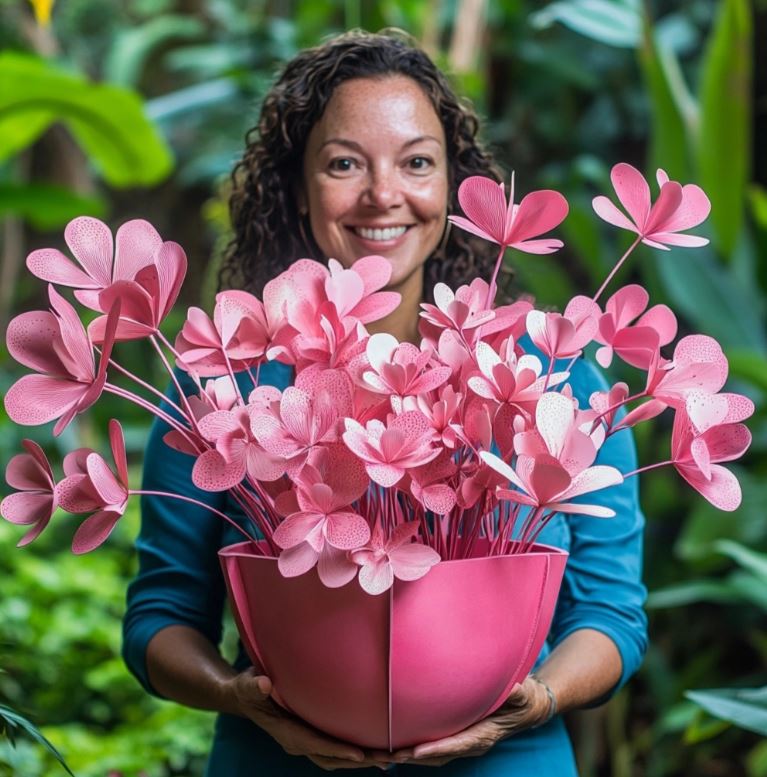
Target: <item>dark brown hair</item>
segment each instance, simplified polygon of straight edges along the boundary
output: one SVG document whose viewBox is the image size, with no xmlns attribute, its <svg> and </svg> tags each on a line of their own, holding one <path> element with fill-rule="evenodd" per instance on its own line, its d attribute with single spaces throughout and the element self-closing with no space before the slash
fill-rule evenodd
<svg viewBox="0 0 767 777">
<path fill-rule="evenodd" d="M 307 228 L 302 228 L 294 183 L 302 179 L 303 157 L 308 135 L 322 115 L 337 85 L 354 78 L 377 78 L 401 74 L 420 84 L 441 120 L 446 137 L 450 195 L 449 212 L 458 213 L 457 186 L 466 176 L 484 175 L 500 180 L 498 169 L 477 142 L 478 120 L 472 111 L 458 100 L 445 77 L 424 52 L 398 36 L 351 31 L 314 48 L 303 51 L 290 61 L 263 102 L 258 124 L 247 133 L 245 154 L 233 171 L 230 211 L 234 232 L 219 273 L 219 288 L 243 288 L 260 296 L 264 285 L 299 257 L 322 257 Z M 431 299 L 434 284 L 442 280 L 454 289 L 478 276 L 489 280 L 496 254 L 495 247 L 453 228 L 425 264 L 425 299 Z"/>
</svg>

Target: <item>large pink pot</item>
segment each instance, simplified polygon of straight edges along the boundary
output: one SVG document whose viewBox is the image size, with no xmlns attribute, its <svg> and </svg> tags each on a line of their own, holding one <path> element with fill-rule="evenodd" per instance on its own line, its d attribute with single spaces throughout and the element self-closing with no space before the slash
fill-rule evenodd
<svg viewBox="0 0 767 777">
<path fill-rule="evenodd" d="M 223 548 L 219 553 L 241 638 L 251 659 L 274 681 L 274 698 L 290 711 L 332 736 L 369 748 L 396 749 L 447 736 L 463 729 L 494 711 L 532 668 L 548 632 L 568 554 L 553 547 L 538 545 L 526 554 L 441 561 L 422 578 L 408 583 L 396 580 L 391 590 L 377 597 L 365 593 L 355 581 L 335 590 L 323 586 L 315 570 L 297 578 L 283 578 L 274 559 L 258 555 L 256 544 L 246 542 Z"/>
</svg>

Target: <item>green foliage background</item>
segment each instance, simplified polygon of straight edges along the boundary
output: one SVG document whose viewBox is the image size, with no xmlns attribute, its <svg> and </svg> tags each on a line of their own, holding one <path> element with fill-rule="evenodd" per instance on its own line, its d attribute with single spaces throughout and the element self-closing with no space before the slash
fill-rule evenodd
<svg viewBox="0 0 767 777">
<path fill-rule="evenodd" d="M 629 241 L 596 221 L 589 202 L 596 193 L 609 192 L 609 167 L 618 160 L 630 161 L 653 177 L 659 165 L 676 179 L 701 183 L 713 201 L 708 250 L 655 252 L 642 248 L 617 281 L 638 280 L 682 317 L 682 332 L 704 332 L 720 339 L 730 359 L 732 389 L 748 393 L 757 403 L 752 450 L 737 469 L 744 486 L 744 506 L 734 515 L 718 513 L 665 469 L 646 475 L 641 486 L 647 518 L 646 580 L 650 588 L 651 648 L 640 675 L 604 708 L 570 717 L 582 775 L 731 777 L 767 775 L 767 479 L 767 333 L 767 108 L 767 3 L 732 0 L 641 3 L 637 0 L 498 1 L 424 0 L 365 2 L 358 0 L 56 0 L 51 27 L 37 26 L 28 0 L 0 0 L 0 319 L 44 304 L 44 289 L 22 271 L 25 254 L 39 246 L 61 246 L 63 225 L 78 213 L 97 215 L 115 227 L 127 218 L 144 217 L 186 248 L 191 265 L 183 302 L 209 304 L 215 287 L 216 257 L 227 238 L 226 179 L 277 66 L 300 49 L 350 27 L 405 29 L 426 46 L 484 117 L 484 137 L 523 190 L 552 187 L 567 195 L 572 212 L 562 229 L 567 248 L 553 257 L 514 257 L 515 283 L 548 305 L 561 305 L 570 295 L 595 289 Z M 63 515 L 30 549 L 16 550 L 19 527 L 0 525 L 0 701 L 30 717 L 62 753 L 77 777 L 201 775 L 212 724 L 211 716 L 146 697 L 118 657 L 125 587 L 136 566 L 131 544 L 139 523 L 135 503 L 106 547 L 83 560 L 68 554 L 72 520 Z M 78 445 L 104 446 L 107 418 L 124 420 L 136 481 L 148 419 L 134 408 L 109 397 L 53 444 L 47 429 L 19 430 L 0 414 L 0 466 L 19 450 L 22 435 L 38 440 L 55 457 Z M 14 746 L 0 739 L 0 774 L 35 777 L 65 773 L 40 743 L 20 737 Z M 641 461 L 666 459 L 670 430 L 663 424 L 637 430 Z M 141 343 L 120 348 L 121 361 L 161 386 L 164 379 Z M 22 372 L 1 353 L 0 392 Z"/>
</svg>

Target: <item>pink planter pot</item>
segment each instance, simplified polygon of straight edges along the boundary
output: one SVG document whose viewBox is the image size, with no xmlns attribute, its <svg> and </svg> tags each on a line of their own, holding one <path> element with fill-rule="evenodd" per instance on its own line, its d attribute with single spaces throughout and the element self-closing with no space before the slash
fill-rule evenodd
<svg viewBox="0 0 767 777">
<path fill-rule="evenodd" d="M 409 582 L 396 580 L 391 590 L 377 597 L 365 593 L 355 581 L 335 590 L 324 587 L 315 570 L 296 578 L 282 578 L 275 558 L 260 556 L 255 544 L 246 542 L 223 548 L 219 553 L 241 638 L 250 657 L 273 680 L 275 700 L 309 723 L 335 737 L 367 748 L 396 749 L 447 736 L 463 729 L 494 711 L 532 668 L 548 633 L 568 554 L 556 548 L 536 544 L 530 553 L 439 562 L 420 580 Z"/>
</svg>

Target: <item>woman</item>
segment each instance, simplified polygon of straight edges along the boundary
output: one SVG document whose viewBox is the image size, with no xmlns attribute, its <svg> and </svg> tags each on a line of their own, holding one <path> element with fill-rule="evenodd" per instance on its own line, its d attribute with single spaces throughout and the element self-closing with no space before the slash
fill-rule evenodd
<svg viewBox="0 0 767 777">
<path fill-rule="evenodd" d="M 611 521 L 558 516 L 540 540 L 569 549 L 571 554 L 549 642 L 535 670 L 494 714 L 454 737 L 395 753 L 367 752 L 314 730 L 269 701 L 270 679 L 258 676 L 241 653 L 234 669 L 218 653 L 224 592 L 216 551 L 238 538 L 203 510 L 180 512 L 169 500 L 145 497 L 139 541 L 140 573 L 131 587 L 125 625 L 125 659 L 148 690 L 181 703 L 220 712 L 208 772 L 215 777 L 276 774 L 309 775 L 324 770 L 390 768 L 403 775 L 437 765 L 445 775 L 538 774 L 565 777 L 576 773 L 572 752 L 559 712 L 605 700 L 636 670 L 645 647 L 644 589 L 640 582 L 642 517 L 637 504 L 636 486 L 632 481 L 595 496 L 618 513 Z M 477 174 L 499 177 L 491 161 L 476 143 L 477 120 L 459 103 L 441 74 L 424 53 L 393 37 L 352 32 L 299 55 L 287 67 L 264 102 L 260 122 L 236 171 L 232 205 L 236 236 L 223 274 L 227 282 L 260 294 L 264 283 L 300 256 L 334 257 L 347 267 L 362 255 L 381 254 L 393 264 L 390 288 L 402 294 L 401 306 L 370 330 L 391 332 L 399 339 L 417 342 L 418 306 L 440 279 L 455 287 L 478 276 L 489 278 L 493 252 L 456 231 L 445 233 L 447 212 L 459 212 L 454 196 L 460 179 Z M 155 424 L 147 451 L 144 488 L 190 492 L 191 459 L 166 448 L 160 440 L 166 428 Z M 599 459 L 625 471 L 635 468 L 631 438 L 617 434 L 603 446 Z M 591 392 L 605 387 L 594 370 L 582 361 L 574 365 L 571 383 L 583 407 Z M 284 389 L 291 377 L 284 365 L 271 363 L 262 368 L 262 380 Z M 197 493 L 197 497 L 233 512 L 222 494 Z"/>
</svg>

